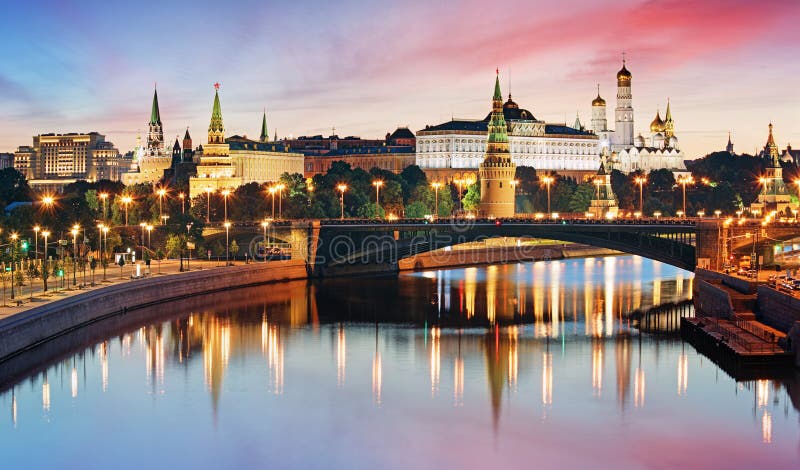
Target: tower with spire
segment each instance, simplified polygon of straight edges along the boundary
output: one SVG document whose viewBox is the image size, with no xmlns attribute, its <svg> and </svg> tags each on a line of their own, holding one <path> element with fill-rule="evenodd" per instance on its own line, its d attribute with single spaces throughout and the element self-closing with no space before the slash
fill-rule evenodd
<svg viewBox="0 0 800 470">
<path fill-rule="evenodd" d="M 615 136 L 614 149 L 627 149 L 633 147 L 634 133 L 634 111 L 632 105 L 632 98 L 631 87 L 632 75 L 626 67 L 626 61 L 624 53 L 623 55 L 623 66 L 617 74 L 617 106 L 615 112 Z"/>
<path fill-rule="evenodd" d="M 155 88 L 152 103 L 150 120 L 148 125 L 148 129 L 146 153 L 149 156 L 160 156 L 164 154 L 164 145 L 163 128 L 161 119 L 157 93 Z"/>
<path fill-rule="evenodd" d="M 183 140 L 183 162 L 193 162 L 193 146 L 192 139 L 189 132 L 189 128 L 187 127 Z"/>
<path fill-rule="evenodd" d="M 516 167 L 512 161 L 509 146 L 508 132 L 503 110 L 503 101 L 499 81 L 499 71 L 498 69 L 492 103 L 492 111 L 488 125 L 488 133 L 485 157 L 479 168 L 479 176 L 481 183 L 480 211 L 482 215 L 493 217 L 512 217 L 515 212 L 515 188 L 513 183 Z"/>
<path fill-rule="evenodd" d="M 761 186 L 761 190 L 755 202 L 752 203 L 750 209 L 756 214 L 766 215 L 774 210 L 780 213 L 785 213 L 787 209 L 791 209 L 791 199 L 783 179 L 780 153 L 774 139 L 773 130 L 773 125 L 771 122 L 768 127 L 769 131 L 767 142 L 764 149 L 763 156 L 766 162 L 764 175 L 758 181 Z"/>
<path fill-rule="evenodd" d="M 179 140 L 177 135 L 172 149 L 172 157 L 171 163 L 173 170 L 183 161 L 182 155 L 182 151 Z"/>
<path fill-rule="evenodd" d="M 726 147 L 726 152 L 727 152 L 731 155 L 735 155 L 734 149 L 734 145 L 732 142 L 731 137 L 731 133 L 729 130 L 728 135 L 728 141 Z"/>
<path fill-rule="evenodd" d="M 212 109 L 212 113 L 208 130 L 208 135 L 207 144 L 204 148 L 204 156 L 229 156 L 229 148 L 225 141 L 225 133 L 219 95 L 220 83 L 214 83 L 215 93 Z"/>
<path fill-rule="evenodd" d="M 260 137 L 259 138 L 260 142 L 268 142 L 269 139 L 267 123 L 265 110 L 264 110 L 262 118 L 261 129 Z"/>
<path fill-rule="evenodd" d="M 664 123 L 664 132 L 666 140 L 671 139 L 674 135 L 674 123 L 671 112 L 669 97 L 667 103 L 666 113 Z"/>
</svg>

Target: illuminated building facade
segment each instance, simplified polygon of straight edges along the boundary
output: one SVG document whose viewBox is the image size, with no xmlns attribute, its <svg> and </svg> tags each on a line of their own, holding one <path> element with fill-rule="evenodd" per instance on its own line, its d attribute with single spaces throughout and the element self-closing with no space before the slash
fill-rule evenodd
<svg viewBox="0 0 800 470">
<path fill-rule="evenodd" d="M 770 122 L 768 139 L 763 152 L 763 156 L 766 161 L 765 174 L 758 180 L 762 188 L 755 202 L 752 203 L 750 207 L 751 212 L 758 214 L 765 215 L 773 211 L 783 213 L 793 208 L 791 204 L 791 198 L 787 190 L 783 177 L 783 171 L 780 153 L 774 139 L 773 132 L 773 126 Z"/>
<path fill-rule="evenodd" d="M 208 144 L 196 152 L 197 166 L 197 176 L 189 178 L 189 186 L 190 198 L 194 198 L 203 194 L 209 190 L 233 189 L 239 186 L 253 182 L 262 183 L 278 180 L 283 173 L 303 173 L 304 165 L 304 158 L 302 154 L 287 151 L 283 143 L 251 140 L 244 136 L 233 136 L 226 139 L 219 96 L 219 85 L 216 83 L 212 115 L 208 131 Z M 262 139 L 266 137 L 264 116 L 262 123 Z"/>
</svg>

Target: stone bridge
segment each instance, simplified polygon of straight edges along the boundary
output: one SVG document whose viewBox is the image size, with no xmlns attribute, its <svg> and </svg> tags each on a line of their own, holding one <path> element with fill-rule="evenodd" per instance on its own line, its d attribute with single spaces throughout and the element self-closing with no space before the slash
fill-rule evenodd
<svg viewBox="0 0 800 470">
<path fill-rule="evenodd" d="M 233 224 L 229 229 L 229 239 L 236 239 L 239 246 L 249 248 L 251 256 L 258 260 L 260 255 L 256 249 L 266 236 L 269 244 L 283 247 L 285 256 L 306 261 L 309 276 L 326 276 L 397 272 L 399 259 L 449 246 L 496 237 L 538 238 L 586 244 L 641 256 L 692 271 L 699 265 L 719 270 L 728 254 L 748 252 L 754 247 L 763 257 L 765 265 L 772 260 L 772 248 L 776 241 L 791 239 L 800 235 L 800 225 L 793 223 L 772 223 L 765 226 L 757 222 L 727 224 L 721 219 L 642 219 L 620 220 L 566 219 L 550 220 L 515 218 L 511 219 L 441 219 L 437 221 L 415 220 L 386 221 L 357 219 L 271 222 L 265 230 L 260 222 Z M 225 228 L 213 226 L 206 229 L 206 238 L 225 237 Z"/>
</svg>

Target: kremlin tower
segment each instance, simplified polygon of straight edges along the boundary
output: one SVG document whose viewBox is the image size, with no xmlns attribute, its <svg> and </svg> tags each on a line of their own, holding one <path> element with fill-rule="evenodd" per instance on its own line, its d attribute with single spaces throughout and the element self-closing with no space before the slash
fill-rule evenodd
<svg viewBox="0 0 800 470">
<path fill-rule="evenodd" d="M 164 142 L 162 122 L 161 121 L 158 101 L 157 90 L 154 90 L 154 94 L 153 98 L 147 138 L 146 156 L 164 156 Z"/>
<path fill-rule="evenodd" d="M 634 134 L 634 111 L 632 107 L 631 83 L 632 77 L 631 73 L 627 70 L 625 60 L 623 55 L 623 67 L 617 74 L 617 106 L 615 112 L 615 136 L 614 149 L 627 149 L 633 146 Z"/>
<path fill-rule="evenodd" d="M 515 189 L 512 183 L 515 176 L 516 165 L 512 162 L 511 157 L 506 123 L 503 110 L 503 102 L 499 82 L 499 70 L 497 74 L 493 99 L 493 107 L 488 126 L 488 137 L 485 157 L 479 168 L 479 178 L 481 182 L 480 214 L 484 216 L 495 217 L 513 217 L 515 212 Z"/>
</svg>

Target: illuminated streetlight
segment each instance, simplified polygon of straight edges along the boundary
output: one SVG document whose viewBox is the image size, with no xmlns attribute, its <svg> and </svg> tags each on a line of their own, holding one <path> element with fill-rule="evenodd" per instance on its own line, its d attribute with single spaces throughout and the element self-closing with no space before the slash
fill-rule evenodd
<svg viewBox="0 0 800 470">
<path fill-rule="evenodd" d="M 35 233 L 35 249 L 34 254 L 35 254 L 34 258 L 38 261 L 38 239 L 39 233 L 41 229 L 37 224 L 36 226 L 34 226 L 33 230 Z"/>
<path fill-rule="evenodd" d="M 443 185 L 439 182 L 434 182 L 430 185 L 434 188 L 435 194 L 435 209 L 434 218 L 438 219 L 438 192 L 440 188 Z"/>
<path fill-rule="evenodd" d="M 281 183 L 280 183 L 276 186 L 279 196 L 279 219 L 282 219 L 282 191 L 286 188 L 285 184 Z"/>
<path fill-rule="evenodd" d="M 261 225 L 263 229 L 264 233 L 264 262 L 268 261 L 267 260 L 267 229 L 269 225 L 269 222 L 265 220 L 266 221 L 262 221 Z"/>
<path fill-rule="evenodd" d="M 224 221 L 226 222 L 228 221 L 227 212 L 227 201 L 229 196 L 231 195 L 231 191 L 229 189 L 225 189 L 221 191 L 224 201 Z"/>
<path fill-rule="evenodd" d="M 11 254 L 12 258 L 11 265 L 11 297 L 12 301 L 15 298 L 14 287 L 15 282 L 14 277 L 14 266 L 16 262 L 15 259 L 16 244 L 18 239 L 18 234 L 13 232 L 10 236 L 12 241 L 11 246 Z"/>
<path fill-rule="evenodd" d="M 157 194 L 159 199 L 159 218 L 163 220 L 163 199 L 165 195 L 166 197 L 167 191 L 165 188 L 160 188 L 157 190 Z M 163 222 L 162 220 L 162 224 L 163 226 Z"/>
<path fill-rule="evenodd" d="M 149 223 L 146 227 L 147 232 L 148 236 L 148 249 L 150 249 L 151 245 L 151 233 L 154 228 L 153 225 L 149 225 Z"/>
<path fill-rule="evenodd" d="M 107 200 L 109 196 L 110 195 L 106 192 L 102 192 L 97 195 L 101 199 L 103 207 L 103 220 L 105 220 L 107 216 Z"/>
<path fill-rule="evenodd" d="M 120 199 L 125 208 L 125 225 L 128 226 L 128 209 L 133 200 L 133 198 L 129 196 L 124 196 Z"/>
<path fill-rule="evenodd" d="M 229 246 L 230 248 L 229 239 L 229 230 L 231 226 L 231 223 L 226 221 L 225 223 L 224 221 L 224 226 L 226 230 L 226 266 L 229 266 Z"/>
<path fill-rule="evenodd" d="M 107 235 L 110 228 L 109 226 L 105 226 L 103 227 L 102 228 L 103 238 L 102 245 L 107 252 Z M 106 281 L 106 267 L 107 263 L 103 263 L 103 280 Z M 105 258 L 105 252 L 103 252 L 103 261 Z"/>
<path fill-rule="evenodd" d="M 646 182 L 648 180 L 644 177 L 635 177 L 634 181 L 639 185 L 640 191 L 640 198 L 639 211 L 643 213 L 643 186 Z"/>
<path fill-rule="evenodd" d="M 44 248 L 43 257 L 42 274 L 46 268 L 47 270 L 47 254 L 48 238 L 51 233 L 47 230 L 43 230 L 42 235 L 44 239 Z M 43 286 L 43 291 L 47 292 L 46 291 L 46 276 L 43 273 L 42 278 Z"/>
<path fill-rule="evenodd" d="M 678 178 L 678 184 L 682 185 L 683 205 L 683 213 L 686 214 L 686 185 L 694 183 L 693 177 L 689 176 L 682 176 Z"/>
<path fill-rule="evenodd" d="M 382 180 L 372 181 L 373 187 L 374 185 L 376 189 L 376 218 L 380 218 L 378 211 L 377 211 L 380 207 L 379 192 L 384 183 Z"/>
<path fill-rule="evenodd" d="M 276 186 L 272 186 L 268 188 L 268 191 L 272 198 L 272 214 L 271 218 L 275 220 L 275 193 L 277 192 L 277 188 Z"/>
<path fill-rule="evenodd" d="M 72 234 L 73 238 L 73 286 L 77 285 L 76 284 L 76 269 L 77 247 L 77 236 L 79 232 L 79 226 L 76 224 L 72 229 L 70 233 Z"/>
<path fill-rule="evenodd" d="M 714 213 L 716 217 L 717 218 L 719 219 L 722 213 L 722 211 L 720 210 L 715 210 Z"/>
<path fill-rule="evenodd" d="M 182 192 L 180 192 L 178 196 L 181 200 L 182 210 L 182 214 L 185 214 L 185 194 Z"/>
<path fill-rule="evenodd" d="M 549 176 L 544 176 L 541 178 L 541 182 L 546 185 L 547 191 L 547 211 L 550 215 L 551 212 L 550 193 L 550 188 L 551 184 L 556 180 L 553 177 Z"/>
<path fill-rule="evenodd" d="M 337 185 L 337 190 L 341 191 L 340 192 L 341 217 L 340 217 L 343 221 L 344 217 L 344 194 L 345 192 L 348 188 L 346 184 L 341 183 Z"/>
</svg>

